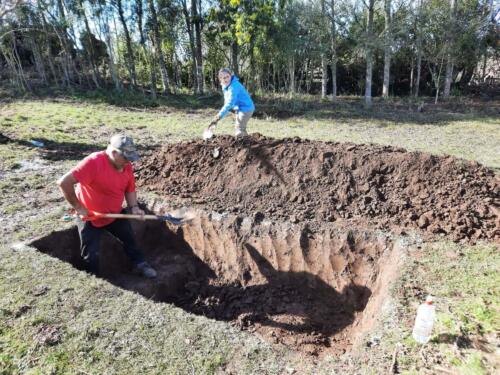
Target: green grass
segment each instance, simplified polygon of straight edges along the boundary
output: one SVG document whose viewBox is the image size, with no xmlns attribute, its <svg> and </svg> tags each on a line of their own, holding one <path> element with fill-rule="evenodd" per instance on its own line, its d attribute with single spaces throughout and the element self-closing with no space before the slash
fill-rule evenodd
<svg viewBox="0 0 500 375">
<path fill-rule="evenodd" d="M 444 241 L 424 245 L 418 257 L 410 258 L 399 282 L 398 292 L 410 303 L 405 304 L 406 328 L 403 333 L 405 346 L 407 353 L 400 361 L 410 371 L 417 370 L 424 366 L 418 359 L 421 348 L 411 337 L 411 330 L 418 303 L 421 303 L 425 295 L 430 294 L 434 296 L 437 316 L 431 340 L 426 346 L 425 351 L 433 354 L 440 353 L 444 358 L 445 365 L 453 367 L 458 373 L 471 374 L 487 374 L 485 365 L 489 350 L 494 350 L 496 343 L 492 339 L 500 326 L 500 252 L 497 244 L 479 244 L 475 246 L 466 246 Z M 416 290 L 422 291 L 421 297 L 415 298 L 411 293 Z M 481 346 L 476 345 L 481 342 Z"/>
<path fill-rule="evenodd" d="M 212 374 L 232 372 L 238 374 L 284 374 L 289 373 L 334 374 L 343 358 L 326 358 L 314 363 L 284 349 L 272 349 L 255 336 L 240 332 L 223 323 L 191 315 L 168 304 L 158 304 L 77 271 L 69 265 L 34 251 L 13 251 L 8 244 L 72 226 L 60 221 L 65 205 L 54 183 L 55 179 L 76 163 L 76 158 L 48 163 L 43 170 L 23 170 L 24 160 L 44 159 L 44 151 L 29 144 L 29 140 L 42 140 L 56 147 L 77 146 L 83 149 L 104 147 L 110 135 L 118 131 L 128 132 L 145 147 L 198 137 L 223 102 L 220 96 L 197 97 L 182 95 L 152 101 L 139 95 L 100 92 L 58 93 L 56 97 L 13 99 L 0 103 L 0 133 L 10 138 L 12 142 L 0 144 L 0 213 L 9 225 L 0 226 L 0 374 L 123 374 L 146 373 L 179 374 Z M 436 364 L 464 374 L 490 374 L 494 359 L 476 345 L 479 341 L 490 348 L 499 326 L 499 245 L 484 243 L 474 246 L 443 242 L 423 245 L 418 252 L 410 253 L 390 298 L 393 302 L 380 327 L 381 344 L 370 349 L 367 362 L 352 364 L 358 373 L 378 374 L 381 367 L 387 368 L 396 342 L 404 345 L 397 360 L 403 374 L 416 374 L 433 370 Z M 478 161 L 500 171 L 500 122 L 497 102 L 478 103 L 464 99 L 438 106 L 427 105 L 423 113 L 414 111 L 419 102 L 395 98 L 384 102 L 376 100 L 373 110 L 364 109 L 358 98 L 343 97 L 334 109 L 330 103 L 311 96 L 270 95 L 257 98 L 257 113 L 248 126 L 251 131 L 274 137 L 300 137 L 326 141 L 386 144 L 438 154 L 447 154 Z M 435 296 L 438 315 L 433 338 L 423 350 L 410 336 L 417 306 L 428 292 Z M 62 340 L 54 346 L 37 343 L 35 336 L 42 325 L 57 326 Z M 218 128 L 217 133 L 232 133 L 232 118 L 226 118 Z M 36 286 L 47 286 L 47 294 L 36 297 L 32 292 Z M 466 340 L 467 345 L 455 350 L 456 339 Z"/>
<path fill-rule="evenodd" d="M 489 110 L 462 113 L 445 111 L 437 107 L 426 113 L 409 111 L 407 105 L 391 106 L 384 102 L 368 111 L 350 98 L 345 98 L 334 108 L 327 102 L 313 101 L 313 97 L 284 98 L 277 96 L 257 99 L 257 113 L 250 123 L 248 130 L 277 138 L 298 136 L 316 140 L 344 142 L 385 144 L 438 154 L 446 154 L 478 161 L 491 168 L 500 169 L 500 118 Z M 214 95 L 205 101 L 188 96 L 165 98 L 155 106 L 136 106 L 136 96 L 124 95 L 118 103 L 98 92 L 71 96 L 63 99 L 14 101 L 3 105 L 0 112 L 0 132 L 20 142 L 27 142 L 31 140 L 45 140 L 62 144 L 69 143 L 103 146 L 111 134 L 121 131 L 131 133 L 140 141 L 146 144 L 176 141 L 199 137 L 222 103 L 222 99 Z M 0 145 L 0 155 L 6 165 L 11 166 L 15 163 L 17 150 L 12 150 L 4 145 Z M 232 118 L 228 117 L 219 124 L 217 132 L 231 134 L 233 130 Z M 27 151 L 29 156 L 37 153 L 33 147 Z M 130 96 L 130 105 L 126 106 Z"/>
</svg>

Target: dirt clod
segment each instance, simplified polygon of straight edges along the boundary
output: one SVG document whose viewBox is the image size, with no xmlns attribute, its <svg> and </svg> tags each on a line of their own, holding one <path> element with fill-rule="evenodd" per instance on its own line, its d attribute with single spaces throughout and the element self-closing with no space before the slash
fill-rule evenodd
<svg viewBox="0 0 500 375">
<path fill-rule="evenodd" d="M 143 188 L 158 192 L 172 198 L 181 197 L 204 203 L 204 208 L 220 212 L 226 211 L 251 216 L 257 215 L 276 220 L 321 222 L 338 220 L 368 223 L 372 226 L 399 232 L 404 228 L 420 231 L 427 237 L 444 234 L 456 241 L 465 240 L 500 239 L 498 211 L 494 209 L 500 205 L 500 182 L 493 171 L 478 164 L 449 156 L 436 156 L 420 152 L 408 152 L 403 149 L 387 146 L 328 143 L 293 138 L 278 140 L 256 134 L 242 140 L 229 136 L 218 137 L 208 142 L 194 141 L 167 145 L 160 149 L 150 151 L 137 166 L 138 184 Z M 224 158 L 214 159 L 211 152 L 219 148 Z"/>
</svg>

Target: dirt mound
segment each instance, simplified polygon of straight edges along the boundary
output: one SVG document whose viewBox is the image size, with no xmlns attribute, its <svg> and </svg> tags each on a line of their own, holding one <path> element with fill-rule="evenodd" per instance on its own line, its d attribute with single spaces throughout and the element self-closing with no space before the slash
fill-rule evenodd
<svg viewBox="0 0 500 375">
<path fill-rule="evenodd" d="M 445 235 L 455 240 L 500 239 L 499 205 L 500 201 L 500 181 L 493 172 L 477 163 L 446 156 L 441 157 L 419 152 L 408 152 L 403 149 L 386 146 L 331 143 L 303 140 L 299 138 L 276 140 L 257 134 L 240 140 L 230 136 L 221 136 L 209 141 L 193 141 L 167 145 L 146 154 L 136 168 L 139 186 L 173 198 L 186 198 L 206 208 L 221 212 L 225 211 L 252 217 L 260 221 L 266 218 L 293 222 L 308 221 L 313 223 L 344 221 L 404 232 L 405 228 L 420 231 L 427 235 Z"/>
</svg>

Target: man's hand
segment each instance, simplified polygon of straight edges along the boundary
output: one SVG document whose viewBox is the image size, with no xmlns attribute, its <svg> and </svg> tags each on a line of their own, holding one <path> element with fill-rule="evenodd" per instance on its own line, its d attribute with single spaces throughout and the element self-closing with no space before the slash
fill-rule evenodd
<svg viewBox="0 0 500 375">
<path fill-rule="evenodd" d="M 219 114 L 217 114 L 214 118 L 212 122 L 212 124 L 213 124 L 215 125 L 221 118 Z"/>
<path fill-rule="evenodd" d="M 144 216 L 145 212 L 138 206 L 134 206 L 130 208 L 130 212 L 133 214 L 137 215 L 141 215 L 142 217 L 141 221 L 142 220 L 144 220 Z"/>
<path fill-rule="evenodd" d="M 75 208 L 75 211 L 77 215 L 81 218 L 83 218 L 89 216 L 89 210 L 82 206 L 77 207 L 79 208 Z"/>
</svg>

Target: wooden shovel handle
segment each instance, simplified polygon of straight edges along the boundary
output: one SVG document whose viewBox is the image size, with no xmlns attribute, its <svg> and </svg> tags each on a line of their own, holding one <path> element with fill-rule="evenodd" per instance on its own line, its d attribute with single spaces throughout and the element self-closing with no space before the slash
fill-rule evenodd
<svg viewBox="0 0 500 375">
<path fill-rule="evenodd" d="M 146 215 L 132 214 L 123 214 L 119 213 L 115 214 L 111 213 L 103 214 L 105 213 L 93 213 L 96 217 L 96 219 L 101 218 L 106 218 L 127 219 L 136 219 L 155 220 L 161 220 L 162 218 L 161 216 L 145 214 Z"/>
</svg>

